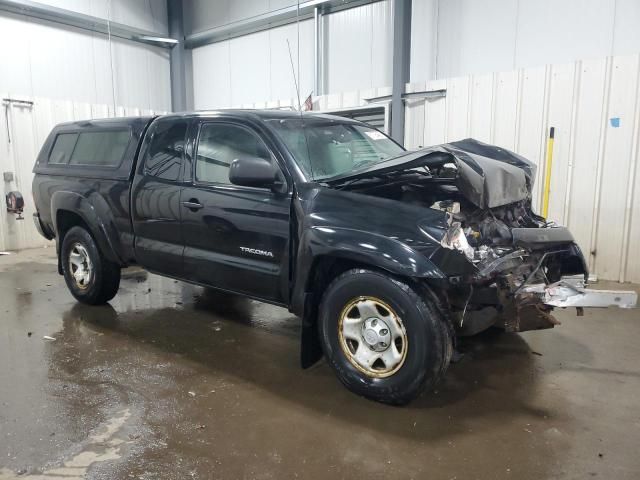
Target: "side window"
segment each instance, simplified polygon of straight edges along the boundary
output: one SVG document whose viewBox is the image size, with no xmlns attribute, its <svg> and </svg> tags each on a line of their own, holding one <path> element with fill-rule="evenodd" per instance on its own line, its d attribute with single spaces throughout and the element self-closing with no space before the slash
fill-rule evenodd
<svg viewBox="0 0 640 480">
<path fill-rule="evenodd" d="M 105 166 L 109 167 L 118 166 L 121 162 L 131 137 L 131 133 L 129 129 L 121 129 L 119 130 L 110 130 L 95 132 L 84 132 L 80 133 L 78 138 L 69 163 L 76 165 Z"/>
<path fill-rule="evenodd" d="M 146 152 L 144 162 L 144 168 L 145 174 L 168 180 L 176 181 L 179 177 L 185 145 L 185 140 L 188 123 L 185 121 L 160 121 L 155 127 L 151 137 L 150 144 Z"/>
<path fill-rule="evenodd" d="M 64 164 L 68 163 L 76 144 L 78 137 L 78 133 L 65 133 L 61 134 L 58 134 L 55 139 L 54 144 L 50 152 L 48 160 L 48 164 Z"/>
<path fill-rule="evenodd" d="M 201 128 L 196 154 L 195 175 L 197 181 L 202 182 L 225 184 L 230 184 L 229 177 L 230 166 L 234 159 L 245 157 L 258 157 L 271 160 L 269 152 L 262 140 L 252 132 L 239 126 L 220 123 L 206 123 Z"/>
</svg>

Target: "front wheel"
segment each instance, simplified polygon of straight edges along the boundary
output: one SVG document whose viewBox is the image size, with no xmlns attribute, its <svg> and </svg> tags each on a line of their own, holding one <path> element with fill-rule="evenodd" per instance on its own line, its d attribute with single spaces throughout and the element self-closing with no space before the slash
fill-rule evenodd
<svg viewBox="0 0 640 480">
<path fill-rule="evenodd" d="M 327 288 L 320 306 L 319 327 L 324 353 L 339 378 L 351 391 L 377 401 L 393 404 L 406 404 L 426 388 L 432 387 L 443 375 L 448 365 L 452 350 L 451 336 L 444 319 L 431 300 L 420 295 L 408 285 L 385 274 L 364 269 L 353 269 L 337 277 Z"/>
<path fill-rule="evenodd" d="M 119 289 L 120 277 L 120 266 L 107 259 L 102 255 L 91 235 L 83 228 L 77 226 L 70 229 L 64 236 L 60 252 L 63 274 L 68 288 L 74 297 L 80 302 L 93 305 L 104 304 L 114 297 Z"/>
</svg>

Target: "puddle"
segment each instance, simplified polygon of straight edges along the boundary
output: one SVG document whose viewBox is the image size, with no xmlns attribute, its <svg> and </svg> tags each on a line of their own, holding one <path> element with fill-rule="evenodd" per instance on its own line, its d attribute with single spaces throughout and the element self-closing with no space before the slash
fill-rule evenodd
<svg viewBox="0 0 640 480">
<path fill-rule="evenodd" d="M 118 434 L 122 429 L 131 416 L 130 410 L 126 409 L 121 411 L 116 415 L 96 428 L 86 441 L 81 452 L 66 460 L 59 466 L 45 470 L 41 473 L 24 474 L 5 469 L 0 469 L 0 480 L 45 480 L 62 479 L 69 480 L 84 479 L 90 467 L 97 463 L 116 460 L 122 457 L 122 450 L 124 445 L 132 442 L 119 437 Z"/>
</svg>

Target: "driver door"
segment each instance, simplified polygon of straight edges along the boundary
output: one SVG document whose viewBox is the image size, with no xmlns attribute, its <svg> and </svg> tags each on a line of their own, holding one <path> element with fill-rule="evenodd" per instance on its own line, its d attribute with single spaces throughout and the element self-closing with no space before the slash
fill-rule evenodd
<svg viewBox="0 0 640 480">
<path fill-rule="evenodd" d="M 229 168 L 232 161 L 243 156 L 266 158 L 278 165 L 275 156 L 256 132 L 241 123 L 219 120 L 204 120 L 199 123 L 191 163 L 181 197 L 182 230 L 184 242 L 184 265 L 186 277 L 217 288 L 241 293 L 276 303 L 285 303 L 288 296 L 289 232 L 291 193 L 278 193 L 266 188 L 257 188 L 232 185 L 229 180 Z"/>
</svg>

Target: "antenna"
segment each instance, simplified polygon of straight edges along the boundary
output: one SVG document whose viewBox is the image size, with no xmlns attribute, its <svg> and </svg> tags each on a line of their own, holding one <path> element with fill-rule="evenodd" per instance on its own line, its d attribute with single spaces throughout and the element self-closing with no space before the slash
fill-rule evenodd
<svg viewBox="0 0 640 480">
<path fill-rule="evenodd" d="M 299 88 L 296 73 L 293 62 L 292 54 L 291 52 L 289 39 L 287 37 L 287 42 L 290 60 L 294 82 L 297 98 L 298 105 L 298 109 L 301 113 L 300 89 Z M 298 77 L 299 75 L 299 40 L 298 42 Z M 299 33 L 298 36 L 299 39 Z M 298 28 L 299 30 L 299 25 Z"/>
<path fill-rule="evenodd" d="M 294 68 L 293 59 L 291 51 L 289 39 L 287 37 L 287 42 L 290 60 L 296 93 L 301 126 L 309 164 L 310 173 L 312 178 L 314 177 L 313 170 L 313 164 L 311 156 L 304 118 L 302 110 L 300 95 L 300 90 L 298 80 L 300 77 L 300 26 L 299 22 L 300 2 L 301 1 L 297 0 L 296 16 L 297 38 L 297 76 L 296 73 L 296 69 Z"/>
<path fill-rule="evenodd" d="M 116 92 L 116 87 L 115 72 L 112 47 L 111 19 L 111 0 L 108 0 L 107 9 L 107 21 L 108 39 L 109 53 L 111 76 L 112 89 L 113 113 L 114 117 L 117 117 Z"/>
</svg>

